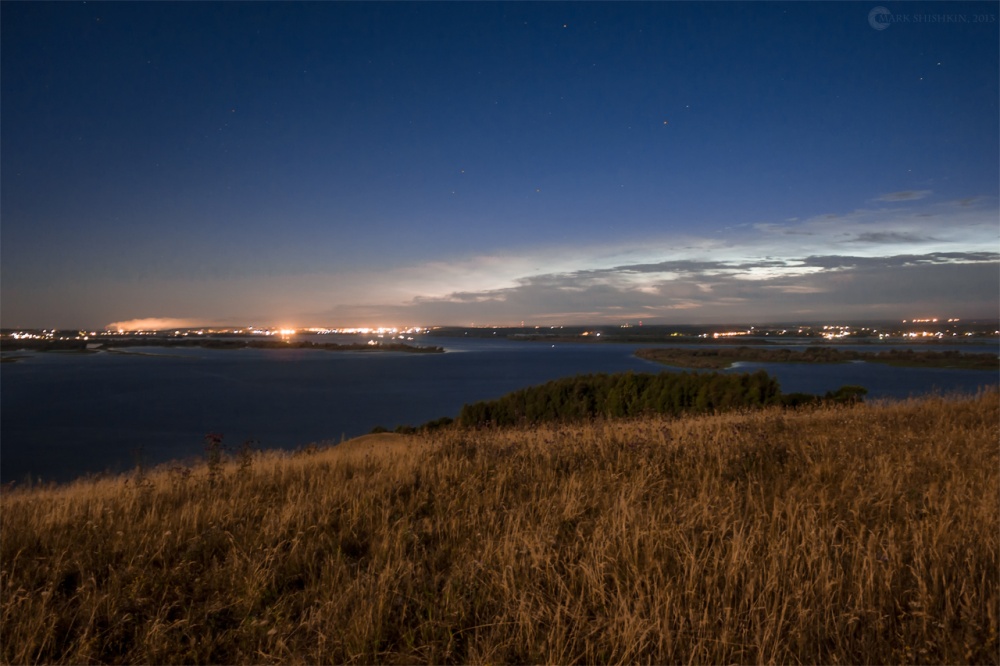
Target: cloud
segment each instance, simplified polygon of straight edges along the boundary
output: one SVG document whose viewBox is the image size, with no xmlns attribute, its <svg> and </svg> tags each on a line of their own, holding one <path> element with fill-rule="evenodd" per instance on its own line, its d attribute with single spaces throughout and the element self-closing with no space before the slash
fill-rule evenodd
<svg viewBox="0 0 1000 666">
<path fill-rule="evenodd" d="M 827 214 L 752 225 L 732 224 L 720 235 L 707 230 L 702 237 L 669 235 L 613 245 L 570 245 L 523 249 L 410 266 L 385 273 L 393 284 L 412 287 L 412 296 L 385 305 L 386 318 L 415 323 L 506 322 L 532 321 L 538 324 L 629 320 L 702 322 L 828 316 L 881 317 L 904 316 L 913 306 L 964 317 L 989 315 L 997 310 L 998 234 L 994 199 L 977 199 L 934 203 L 920 202 L 889 208 L 861 208 L 838 214 Z M 334 318 L 362 312 L 358 307 L 341 306 L 328 312 Z M 850 248 L 850 252 L 830 252 L 835 248 Z"/>
<path fill-rule="evenodd" d="M 910 252 L 923 253 L 973 249 L 998 246 L 998 238 L 996 201 L 983 198 L 934 203 L 913 201 L 910 205 L 878 208 L 860 208 L 836 216 L 820 215 L 793 222 L 766 222 L 755 226 L 754 233 L 738 238 L 751 256 L 767 253 L 777 257 L 818 255 L 828 253 L 830 248 L 842 243 L 871 246 L 862 253 L 873 255 L 890 255 Z"/>
<path fill-rule="evenodd" d="M 923 255 L 900 255 L 876 257 L 832 255 L 807 257 L 802 260 L 805 265 L 826 269 L 843 270 L 847 269 L 868 268 L 896 269 L 919 265 L 967 264 L 994 263 L 1000 262 L 1000 254 L 995 252 L 981 251 L 979 252 L 947 252 L 931 253 Z"/>
<path fill-rule="evenodd" d="M 113 322 L 105 326 L 106 330 L 123 331 L 154 331 L 193 328 L 203 324 L 192 319 L 173 318 L 163 317 L 152 317 Z"/>
<path fill-rule="evenodd" d="M 895 316 L 920 303 L 921 307 L 967 317 L 972 311 L 987 312 L 996 298 L 994 275 L 1000 277 L 1000 255 L 992 252 L 950 252 L 877 257 L 821 255 L 781 260 L 766 257 L 756 262 L 673 261 L 554 273 L 521 278 L 514 286 L 480 292 L 455 292 L 440 297 L 415 299 L 398 310 L 457 321 L 508 322 L 524 320 L 536 323 L 615 322 L 630 319 L 702 322 L 742 320 L 753 321 L 819 311 L 831 316 Z"/>
<path fill-rule="evenodd" d="M 875 199 L 875 201 L 888 202 L 912 201 L 925 198 L 931 194 L 932 190 L 905 190 L 903 191 L 893 192 L 881 195 Z"/>
<path fill-rule="evenodd" d="M 708 229 L 700 236 L 671 233 L 616 243 L 570 243 L 540 247 L 523 238 L 488 253 L 437 257 L 431 261 L 262 279 L 247 288 L 245 280 L 231 285 L 217 280 L 176 291 L 178 300 L 167 302 L 171 309 L 195 317 L 218 312 L 224 307 L 244 314 L 241 322 L 305 325 L 416 325 L 420 324 L 621 322 L 631 320 L 697 323 L 828 317 L 905 317 L 913 308 L 963 317 L 990 315 L 998 310 L 998 238 L 996 200 L 983 198 L 932 203 L 910 199 L 908 204 L 752 224 L 736 221 L 720 234 Z M 115 300 L 130 303 L 133 312 L 149 301 L 149 284 Z M 203 293 L 203 309 L 177 310 L 182 294 Z"/>
<path fill-rule="evenodd" d="M 842 242 L 855 243 L 896 244 L 928 242 L 936 240 L 932 237 L 923 237 L 916 234 L 901 232 L 865 232 L 852 239 Z"/>
</svg>

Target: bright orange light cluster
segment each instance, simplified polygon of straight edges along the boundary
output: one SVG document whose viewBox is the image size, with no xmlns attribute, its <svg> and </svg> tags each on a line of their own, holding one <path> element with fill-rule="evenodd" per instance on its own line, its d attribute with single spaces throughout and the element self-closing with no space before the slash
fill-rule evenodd
<svg viewBox="0 0 1000 666">
<path fill-rule="evenodd" d="M 717 332 L 712 334 L 712 338 L 720 338 L 743 336 L 750 335 L 752 331 L 729 331 L 725 332 Z"/>
</svg>

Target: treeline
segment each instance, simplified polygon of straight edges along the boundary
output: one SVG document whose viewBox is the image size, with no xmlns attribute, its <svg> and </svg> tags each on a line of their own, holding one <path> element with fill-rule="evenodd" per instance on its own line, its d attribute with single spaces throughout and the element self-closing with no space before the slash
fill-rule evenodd
<svg viewBox="0 0 1000 666">
<path fill-rule="evenodd" d="M 778 382 L 762 370 L 753 374 L 687 373 L 650 373 L 594 374 L 554 380 L 542 385 L 519 390 L 492 401 L 480 402 L 464 406 L 457 420 L 460 425 L 470 427 L 486 425 L 509 426 L 562 420 L 571 421 L 599 417 L 616 418 L 652 414 L 678 415 L 688 413 L 720 411 L 780 404 L 782 396 Z"/>
<path fill-rule="evenodd" d="M 785 348 L 740 346 L 736 348 L 720 348 L 700 349 L 667 347 L 663 348 L 641 349 L 635 353 L 638 357 L 677 367 L 700 368 L 724 368 L 735 362 L 753 362 L 768 363 L 781 362 L 804 363 L 841 363 L 853 361 L 875 362 L 898 366 L 962 368 L 967 369 L 997 369 L 1000 364 L 996 353 L 966 353 L 956 350 L 938 351 L 934 350 L 888 349 L 873 351 L 862 351 L 832 347 L 810 346 L 803 350 Z"/>
<path fill-rule="evenodd" d="M 30 351 L 49 352 L 53 351 L 74 352 L 86 352 L 88 341 L 80 339 L 64 340 L 40 339 L 29 339 L 17 340 L 5 338 L 0 338 L 0 351 L 4 352 L 23 351 Z"/>
</svg>

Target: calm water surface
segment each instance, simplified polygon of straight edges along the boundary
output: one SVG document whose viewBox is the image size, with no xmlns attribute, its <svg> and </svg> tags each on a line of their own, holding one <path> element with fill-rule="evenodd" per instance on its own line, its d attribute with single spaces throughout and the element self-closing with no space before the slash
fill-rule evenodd
<svg viewBox="0 0 1000 666">
<path fill-rule="evenodd" d="M 449 351 L 443 354 L 327 352 L 315 350 L 220 350 L 159 348 L 137 349 L 154 355 L 92 354 L 35 354 L 17 363 L 3 365 L 0 377 L 0 482 L 23 481 L 28 473 L 61 482 L 91 472 L 128 470 L 140 459 L 146 466 L 201 455 L 206 432 L 223 433 L 226 444 L 233 447 L 250 438 L 264 448 L 289 448 L 364 434 L 377 425 L 419 424 L 441 416 L 456 416 L 464 403 L 493 398 L 525 386 L 582 373 L 632 371 L 659 372 L 665 367 L 633 357 L 637 344 L 557 344 L 427 337 L 417 343 L 440 345 Z M 783 390 L 822 393 L 848 383 L 866 385 L 872 397 L 901 397 L 935 391 L 975 391 L 978 387 L 998 383 L 997 372 L 899 368 L 863 363 L 831 365 L 747 363 L 730 372 L 765 369 L 779 380 Z M 997 352 L 997 345 L 986 345 L 964 350 Z"/>
</svg>

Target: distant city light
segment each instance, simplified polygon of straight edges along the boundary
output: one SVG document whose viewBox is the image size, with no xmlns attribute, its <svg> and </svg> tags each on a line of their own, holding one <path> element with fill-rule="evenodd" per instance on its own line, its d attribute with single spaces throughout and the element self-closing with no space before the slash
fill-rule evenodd
<svg viewBox="0 0 1000 666">
<path fill-rule="evenodd" d="M 5 340 L 34 341 L 42 347 L 48 342 L 69 341 L 93 342 L 92 347 L 99 348 L 102 340 L 124 337 L 167 338 L 184 338 L 192 336 L 247 336 L 276 337 L 286 340 L 295 335 L 336 335 L 361 337 L 358 342 L 376 346 L 384 340 L 411 342 L 418 336 L 428 334 L 439 327 L 405 326 L 319 327 L 297 328 L 291 326 L 267 327 L 258 326 L 151 329 L 139 328 L 132 330 L 118 325 L 101 331 L 42 329 L 5 330 L 2 335 Z M 929 317 L 903 320 L 904 325 L 896 328 L 841 324 L 822 324 L 766 327 L 750 326 L 744 329 L 713 331 L 708 327 L 699 331 L 684 332 L 664 330 L 659 334 L 666 337 L 688 337 L 719 340 L 738 337 L 753 338 L 769 336 L 796 336 L 833 342 L 845 339 L 875 340 L 888 343 L 931 341 L 962 337 L 966 338 L 989 337 L 1000 334 L 989 325 L 964 322 L 958 318 Z M 534 329 L 543 335 L 557 335 L 565 327 L 558 325 L 544 326 L 534 325 Z M 602 331 L 581 327 L 575 334 L 588 339 L 601 338 Z M 516 326 L 499 325 L 481 326 L 477 329 L 492 328 L 494 336 L 503 329 L 516 328 Z M 630 329 L 635 325 L 625 322 L 620 328 Z M 917 323 L 926 324 L 915 330 Z"/>
</svg>

